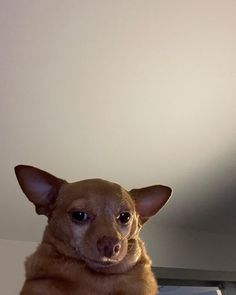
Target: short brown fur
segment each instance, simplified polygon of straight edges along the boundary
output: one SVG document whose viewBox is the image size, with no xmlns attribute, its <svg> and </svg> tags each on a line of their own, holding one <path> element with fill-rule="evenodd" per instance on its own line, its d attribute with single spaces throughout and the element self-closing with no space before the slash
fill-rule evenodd
<svg viewBox="0 0 236 295">
<path fill-rule="evenodd" d="M 164 205 L 170 196 L 171 192 L 170 188 L 158 185 L 142 189 L 135 189 L 128 192 L 119 185 L 114 183 L 99 179 L 93 179 L 69 183 L 31 166 L 20 165 L 15 168 L 17 178 L 22 189 L 30 201 L 34 203 L 37 213 L 47 215 L 48 223 L 45 230 L 42 241 L 34 254 L 27 258 L 25 265 L 26 271 L 26 279 L 20 295 L 96 295 L 152 295 L 157 294 L 157 284 L 151 269 L 151 261 L 146 252 L 144 244 L 139 237 L 139 232 L 142 225 Z M 129 221 L 124 223 L 122 218 L 128 211 Z M 86 220 L 79 221 L 72 216 L 78 217 L 77 213 Z"/>
</svg>

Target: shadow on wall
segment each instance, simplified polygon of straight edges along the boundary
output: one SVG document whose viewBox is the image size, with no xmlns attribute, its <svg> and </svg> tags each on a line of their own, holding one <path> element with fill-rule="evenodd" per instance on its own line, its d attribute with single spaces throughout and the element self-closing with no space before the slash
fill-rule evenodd
<svg viewBox="0 0 236 295">
<path fill-rule="evenodd" d="M 172 222 L 182 228 L 190 228 L 198 230 L 220 233 L 236 234 L 235 219 L 236 197 L 236 155 L 232 154 L 229 154 L 213 161 L 207 164 L 202 170 L 192 174 L 190 182 L 184 184 L 176 190 L 174 190 L 174 197 L 165 209 L 165 215 L 161 216 L 160 221 L 162 220 L 168 222 L 165 218 L 171 215 Z M 176 208 L 178 208 L 178 212 L 176 212 Z"/>
</svg>

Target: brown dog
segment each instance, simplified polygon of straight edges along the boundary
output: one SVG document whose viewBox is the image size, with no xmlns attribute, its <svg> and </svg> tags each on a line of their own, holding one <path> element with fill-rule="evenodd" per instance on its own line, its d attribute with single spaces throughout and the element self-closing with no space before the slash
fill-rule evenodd
<svg viewBox="0 0 236 295">
<path fill-rule="evenodd" d="M 150 217 L 157 213 L 170 197 L 172 190 L 168 187 L 159 185 L 127 191 L 118 184 L 99 179 L 92 179 L 69 183 L 46 172 L 30 166 L 20 165 L 15 167 L 16 176 L 23 191 L 29 200 L 35 204 L 37 214 L 45 214 L 48 218 L 48 223 L 41 243 L 35 253 L 26 260 L 26 280 L 20 295 L 27 295 L 135 295 L 153 295 L 157 293 L 157 286 L 155 278 L 151 271 L 151 262 L 146 253 L 144 245 L 139 236 L 139 231 L 143 224 Z"/>
</svg>

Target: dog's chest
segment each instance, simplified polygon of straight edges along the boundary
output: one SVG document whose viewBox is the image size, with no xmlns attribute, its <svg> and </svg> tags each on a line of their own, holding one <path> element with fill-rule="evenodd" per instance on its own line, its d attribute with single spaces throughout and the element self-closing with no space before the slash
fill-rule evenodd
<svg viewBox="0 0 236 295">
<path fill-rule="evenodd" d="M 124 277 L 126 276 L 118 275 L 104 275 L 100 274 L 94 275 L 89 275 L 86 273 L 81 273 L 78 280 L 75 285 L 75 294 L 72 295 L 81 295 L 79 294 L 88 295 L 96 294 L 103 295 L 127 295 L 132 293 L 128 293 L 126 292 L 130 289 L 129 287 L 128 280 Z"/>
<path fill-rule="evenodd" d="M 155 295 L 156 293 L 156 282 L 152 274 L 153 273 L 148 273 L 145 279 L 141 278 L 138 274 L 102 275 L 101 274 L 95 275 L 89 275 L 86 273 L 81 274 L 81 275 L 76 283 L 75 289 L 75 293 L 70 295 L 96 295 L 94 294 L 103 295 Z"/>
<path fill-rule="evenodd" d="M 134 266 L 130 271 L 118 274 L 106 274 L 93 271 L 87 267 L 84 263 L 79 263 L 72 259 L 66 259 L 65 257 L 48 255 L 46 251 L 37 252 L 29 258 L 26 264 L 26 269 L 27 279 L 35 280 L 36 282 L 43 278 L 46 280 L 51 280 L 52 285 L 57 286 L 63 295 L 134 295 L 156 295 L 156 282 L 151 270 L 149 263 L 146 256 L 141 259 L 139 263 Z"/>
</svg>

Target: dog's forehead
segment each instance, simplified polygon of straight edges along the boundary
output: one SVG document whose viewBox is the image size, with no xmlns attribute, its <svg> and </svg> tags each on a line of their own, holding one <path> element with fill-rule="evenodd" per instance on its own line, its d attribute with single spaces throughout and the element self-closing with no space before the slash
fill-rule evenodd
<svg viewBox="0 0 236 295">
<path fill-rule="evenodd" d="M 66 184 L 63 191 L 63 199 L 67 202 L 76 206 L 76 204 L 81 204 L 89 202 L 91 203 L 96 202 L 96 205 L 103 204 L 103 205 L 107 204 L 109 207 L 113 202 L 114 206 L 118 205 L 122 203 L 130 204 L 130 202 L 132 206 L 132 202 L 131 198 L 125 189 L 122 188 L 119 184 L 108 181 L 101 179 L 88 179 L 72 183 Z"/>
<path fill-rule="evenodd" d="M 73 194 L 82 195 L 103 195 L 107 195 L 121 193 L 122 188 L 121 187 L 121 186 L 115 183 L 101 179 L 85 179 L 87 180 L 77 181 L 79 182 L 70 183 L 67 188 L 67 192 L 69 192 Z"/>
</svg>

